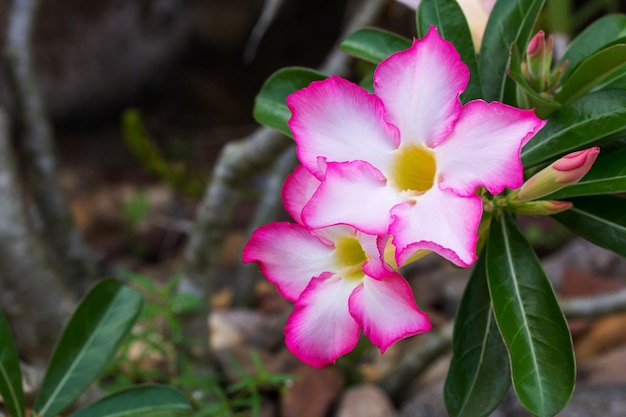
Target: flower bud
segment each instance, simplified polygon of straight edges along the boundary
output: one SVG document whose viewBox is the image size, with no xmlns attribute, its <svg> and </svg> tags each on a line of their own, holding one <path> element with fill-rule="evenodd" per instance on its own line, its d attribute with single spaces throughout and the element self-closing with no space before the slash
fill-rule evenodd
<svg viewBox="0 0 626 417">
<path fill-rule="evenodd" d="M 533 215 L 552 215 L 566 210 L 574 206 L 570 202 L 551 200 L 541 200 L 539 201 L 535 201 L 525 202 L 511 207 L 511 211 L 518 214 Z"/>
<path fill-rule="evenodd" d="M 529 179 L 524 184 L 514 196 L 514 199 L 520 201 L 529 201 L 534 200 L 555 192 L 569 185 L 575 184 L 589 171 L 595 160 L 599 152 L 599 147 L 595 147 L 571 153 L 561 158 L 539 172 Z"/>
<path fill-rule="evenodd" d="M 548 88 L 551 76 L 551 67 L 553 55 L 553 37 L 549 36 L 546 41 L 545 34 L 541 29 L 529 42 L 526 53 L 526 60 L 530 84 L 535 87 L 538 92 L 544 91 Z"/>
</svg>

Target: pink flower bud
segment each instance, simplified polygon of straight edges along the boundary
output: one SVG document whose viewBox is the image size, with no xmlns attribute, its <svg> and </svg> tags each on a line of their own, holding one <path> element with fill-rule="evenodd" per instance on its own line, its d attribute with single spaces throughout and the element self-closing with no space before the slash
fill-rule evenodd
<svg viewBox="0 0 626 417">
<path fill-rule="evenodd" d="M 591 168 L 599 152 L 599 147 L 595 147 L 571 153 L 561 158 L 539 172 L 529 179 L 520 189 L 516 196 L 517 201 L 531 201 L 560 190 L 566 186 L 574 184 L 580 180 Z"/>
<path fill-rule="evenodd" d="M 528 45 L 527 50 L 527 56 L 532 57 L 541 56 L 545 49 L 546 45 L 545 38 L 545 34 L 543 30 L 540 30 L 536 35 L 532 37 Z"/>
</svg>

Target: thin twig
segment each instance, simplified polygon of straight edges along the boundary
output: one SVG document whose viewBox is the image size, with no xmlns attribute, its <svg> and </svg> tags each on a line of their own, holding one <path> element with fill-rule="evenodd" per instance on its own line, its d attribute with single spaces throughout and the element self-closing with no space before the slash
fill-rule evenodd
<svg viewBox="0 0 626 417">
<path fill-rule="evenodd" d="M 393 372 L 381 380 L 378 384 L 394 401 L 399 401 L 412 381 L 413 381 L 424 371 L 440 356 L 448 352 L 451 346 L 452 340 L 452 333 L 454 322 L 452 320 L 440 329 L 429 333 L 423 342 L 405 356 Z"/>
<path fill-rule="evenodd" d="M 9 138 L 8 122 L 4 112 L 0 109 L 0 196 L 0 273 L 0 305 L 13 325 L 13 330 L 22 355 L 34 363 L 41 363 L 47 360 L 72 308 L 72 300 L 61 279 L 59 272 L 48 258 L 45 248 L 29 222 L 28 211 L 24 203 L 18 179 L 14 153 Z"/>
<path fill-rule="evenodd" d="M 32 35 L 36 13 L 39 5 L 39 0 L 13 0 L 8 19 L 8 28 L 6 46 L 6 53 L 14 84 L 21 117 L 21 136 L 19 142 L 24 152 L 27 179 L 43 222 L 46 242 L 54 254 L 63 275 L 73 287 L 83 290 L 92 283 L 95 276 L 95 268 L 81 235 L 72 218 L 58 175 L 57 161 L 51 127 L 48 121 L 33 62 Z"/>
<path fill-rule="evenodd" d="M 590 297 L 585 297 L 566 299 L 560 301 L 562 310 L 566 317 L 570 319 L 579 318 L 594 318 L 619 313 L 626 312 L 626 289 L 614 293 Z"/>
</svg>

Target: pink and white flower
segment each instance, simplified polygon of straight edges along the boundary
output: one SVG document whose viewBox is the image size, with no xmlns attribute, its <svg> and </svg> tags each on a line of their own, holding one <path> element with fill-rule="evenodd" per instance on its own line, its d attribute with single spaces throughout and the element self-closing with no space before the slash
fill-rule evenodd
<svg viewBox="0 0 626 417">
<path fill-rule="evenodd" d="M 301 224 L 301 210 L 321 182 L 300 165 L 285 182 L 283 196 L 285 207 L 297 223 L 271 223 L 256 230 L 243 250 L 243 262 L 258 262 L 266 278 L 276 285 L 280 293 L 296 304 L 285 328 L 286 343 L 290 350 L 305 363 L 318 367 L 334 362 L 337 358 L 353 349 L 359 339 L 360 328 L 383 353 L 390 344 L 402 338 L 429 330 L 431 326 L 426 315 L 418 309 L 408 283 L 384 261 L 384 249 L 389 237 L 367 234 L 345 225 L 310 230 Z"/>
<path fill-rule="evenodd" d="M 342 224 L 350 225 L 364 233 L 376 235 L 392 234 L 396 250 L 396 261 L 400 266 L 417 250 L 424 249 L 436 252 L 460 266 L 469 266 L 474 262 L 478 227 L 482 213 L 482 202 L 476 191 L 481 185 L 493 194 L 501 193 L 505 187 L 516 188 L 523 184 L 523 167 L 520 160 L 520 149 L 545 124 L 530 110 L 522 110 L 497 102 L 472 101 L 462 106 L 458 98 L 468 83 L 469 71 L 452 44 L 441 38 L 434 27 L 423 39 L 415 41 L 409 49 L 396 53 L 379 64 L 374 73 L 374 95 L 344 79 L 334 76 L 291 94 L 286 100 L 292 116 L 288 123 L 293 132 L 300 161 L 321 182 L 301 212 L 302 222 L 312 229 Z"/>
</svg>

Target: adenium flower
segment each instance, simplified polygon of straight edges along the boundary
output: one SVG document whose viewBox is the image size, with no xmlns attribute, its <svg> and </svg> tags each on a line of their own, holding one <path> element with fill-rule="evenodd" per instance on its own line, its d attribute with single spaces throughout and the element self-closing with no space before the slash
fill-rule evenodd
<svg viewBox="0 0 626 417">
<path fill-rule="evenodd" d="M 457 2 L 461 8 L 465 16 L 469 26 L 475 48 L 478 52 L 480 48 L 485 30 L 491 11 L 495 4 L 496 0 L 457 0 Z M 416 10 L 422 0 L 396 0 L 411 8 Z"/>
<path fill-rule="evenodd" d="M 358 341 L 361 329 L 382 352 L 399 339 L 429 330 L 431 326 L 426 315 L 418 309 L 408 283 L 384 261 L 384 248 L 389 237 L 370 235 L 344 225 L 311 230 L 301 224 L 301 209 L 320 183 L 301 165 L 286 181 L 283 188 L 283 198 L 286 209 L 298 223 L 271 223 L 256 230 L 243 250 L 243 262 L 258 262 L 266 278 L 276 285 L 279 292 L 287 299 L 295 302 L 295 307 L 288 319 L 285 334 L 287 347 L 305 363 L 317 367 L 332 363 L 340 356 L 352 350 Z"/>
<path fill-rule="evenodd" d="M 400 266 L 419 249 L 433 250 L 459 266 L 470 266 L 475 260 L 476 233 L 483 209 L 481 199 L 475 192 L 480 185 L 493 194 L 501 193 L 505 187 L 518 188 L 523 184 L 523 167 L 520 160 L 520 148 L 545 124 L 530 110 L 522 110 L 497 102 L 472 101 L 462 106 L 458 98 L 468 83 L 469 71 L 452 44 L 441 38 L 434 27 L 423 39 L 415 41 L 409 49 L 394 54 L 379 64 L 374 73 L 374 95 L 346 80 L 335 76 L 316 82 L 290 95 L 286 100 L 292 116 L 288 123 L 293 133 L 300 162 L 320 181 L 320 185 L 303 208 L 301 216 L 304 224 L 314 229 L 341 224 L 350 225 L 365 233 L 376 235 L 392 234 L 396 250 L 396 261 Z"/>
</svg>

